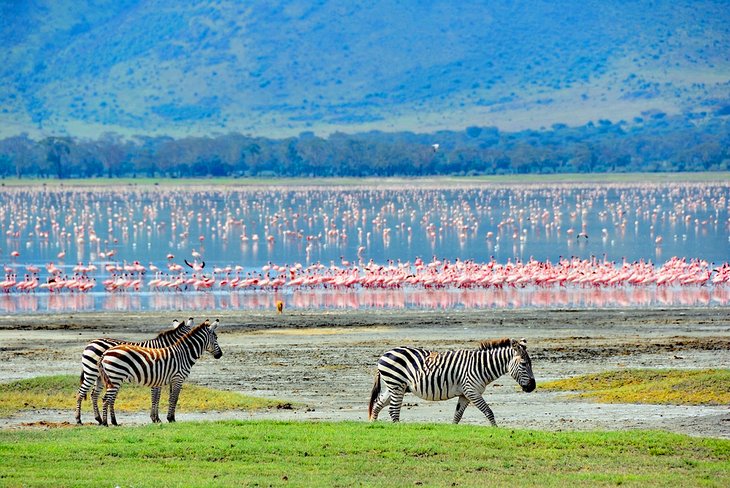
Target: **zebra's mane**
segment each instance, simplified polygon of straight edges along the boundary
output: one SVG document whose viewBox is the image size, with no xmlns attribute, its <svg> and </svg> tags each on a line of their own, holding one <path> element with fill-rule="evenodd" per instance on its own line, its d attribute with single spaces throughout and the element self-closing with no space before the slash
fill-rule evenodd
<svg viewBox="0 0 730 488">
<path fill-rule="evenodd" d="M 202 323 L 197 325 L 183 336 L 178 342 L 182 342 L 187 340 L 192 336 L 196 335 L 199 330 L 208 327 L 210 327 L 211 323 L 207 319 Z"/>
<path fill-rule="evenodd" d="M 480 350 L 490 350 L 494 349 L 507 347 L 511 347 L 512 342 L 510 338 L 500 338 L 502 339 L 487 340 L 481 341 L 478 348 Z"/>
<path fill-rule="evenodd" d="M 180 327 L 184 325 L 185 324 L 181 323 L 176 327 L 174 327 L 163 331 L 159 333 L 156 337 L 156 339 L 159 339 L 171 335 L 177 331 Z"/>
</svg>

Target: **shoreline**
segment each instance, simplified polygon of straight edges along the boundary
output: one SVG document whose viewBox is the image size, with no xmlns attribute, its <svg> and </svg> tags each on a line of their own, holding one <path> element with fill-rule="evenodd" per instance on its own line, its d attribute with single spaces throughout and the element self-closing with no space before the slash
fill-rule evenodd
<svg viewBox="0 0 730 488">
<path fill-rule="evenodd" d="M 123 185 L 133 187 L 157 186 L 170 187 L 204 187 L 208 186 L 271 187 L 345 187 L 373 186 L 378 187 L 397 187 L 405 184 L 417 186 L 488 185 L 549 184 L 584 184 L 607 183 L 630 184 L 697 183 L 717 183 L 730 180 L 730 171 L 709 171 L 705 172 L 595 173 L 534 174 L 516 175 L 464 176 L 383 177 L 359 177 L 279 177 L 275 178 L 255 177 L 165 178 L 132 177 L 114 178 L 71 178 L 67 179 L 47 178 L 0 178 L 0 186 L 9 188 L 38 187 L 56 188 L 61 187 L 103 187 Z"/>
<path fill-rule="evenodd" d="M 494 410 L 499 426 L 548 430 L 597 430 L 658 429 L 698 436 L 730 438 L 730 407 L 614 404 L 603 404 L 571 399 L 566 394 L 539 391 L 540 381 L 623 368 L 712 368 L 730 364 L 730 307 L 673 309 L 446 310 L 345 311 L 289 310 L 278 316 L 274 310 L 149 312 L 145 313 L 105 312 L 0 316 L 0 373 L 5 381 L 55 374 L 78 375 L 80 354 L 89 339 L 107 336 L 139 341 L 169 327 L 174 318 L 220 319 L 219 340 L 224 353 L 220 361 L 204 356 L 193 369 L 189 381 L 214 388 L 287 401 L 304 406 L 290 411 L 180 413 L 179 421 L 241 419 L 364 420 L 377 357 L 396 345 L 411 345 L 439 350 L 473 347 L 480 340 L 503 337 L 526 338 L 539 388 L 530 395 L 519 391 L 510 377 L 504 376 L 488 387 L 485 398 Z M 450 422 L 455 401 L 426 402 L 409 394 L 402 416 L 404 422 Z M 73 421 L 74 398 L 70 398 L 67 411 L 28 411 L 0 419 L 0 428 L 26 428 Z M 463 423 L 485 425 L 484 417 L 473 407 L 467 409 Z M 123 424 L 145 424 L 149 417 L 144 413 L 120 416 Z M 83 403 L 83 420 L 90 421 L 90 402 Z"/>
<path fill-rule="evenodd" d="M 438 325 L 438 319 L 448 321 L 450 325 L 469 324 L 527 325 L 529 328 L 539 324 L 538 330 L 554 328 L 563 323 L 582 327 L 586 322 L 598 318 L 602 324 L 621 328 L 632 324 L 637 327 L 656 324 L 695 326 L 700 333 L 705 325 L 721 326 L 725 324 L 730 334 L 730 306 L 710 307 L 566 308 L 540 309 L 536 308 L 506 309 L 372 309 L 368 310 L 348 309 L 288 309 L 278 315 L 275 309 L 237 310 L 199 310 L 182 308 L 175 311 L 89 311 L 52 313 L 48 312 L 0 315 L 0 333 L 13 330 L 75 330 L 79 329 L 98 330 L 108 326 L 110 330 L 147 329 L 155 330 L 160 327 L 166 327 L 174 319 L 201 318 L 220 318 L 224 334 L 226 329 L 247 330 L 286 328 L 308 328 L 342 326 L 361 326 L 376 325 L 398 327 Z M 536 324 L 528 321 L 541 321 Z"/>
</svg>

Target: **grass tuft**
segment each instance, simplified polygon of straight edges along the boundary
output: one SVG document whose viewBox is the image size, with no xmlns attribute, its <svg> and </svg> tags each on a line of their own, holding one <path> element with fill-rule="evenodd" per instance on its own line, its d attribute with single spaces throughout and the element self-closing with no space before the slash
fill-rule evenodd
<svg viewBox="0 0 730 488">
<path fill-rule="evenodd" d="M 574 396 L 607 403 L 634 403 L 690 405 L 730 405 L 730 369 L 679 370 L 659 369 L 633 369 L 606 372 L 580 376 L 540 384 L 540 389 L 566 391 L 581 391 Z"/>
<path fill-rule="evenodd" d="M 20 410 L 51 409 L 74 409 L 76 404 L 76 395 L 79 385 L 79 377 L 70 375 L 38 377 L 6 383 L 0 383 L 0 415 L 8 415 Z M 178 412 L 192 412 L 238 410 L 258 410 L 272 408 L 290 408 L 292 403 L 243 395 L 239 393 L 212 389 L 185 382 L 178 403 Z M 125 383 L 121 388 L 116 404 L 116 410 L 124 412 L 147 411 L 150 406 L 150 388 Z M 163 388 L 160 406 L 168 404 L 169 389 Z M 92 411 L 88 394 L 87 401 L 82 403 L 82 410 Z"/>
</svg>

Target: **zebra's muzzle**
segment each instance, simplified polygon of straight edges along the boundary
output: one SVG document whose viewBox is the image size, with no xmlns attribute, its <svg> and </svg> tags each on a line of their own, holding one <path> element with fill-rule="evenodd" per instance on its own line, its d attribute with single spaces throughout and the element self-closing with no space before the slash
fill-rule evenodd
<svg viewBox="0 0 730 488">
<path fill-rule="evenodd" d="M 218 351 L 218 352 L 213 355 L 213 356 L 215 359 L 219 359 L 223 355 L 222 351 Z"/>
<path fill-rule="evenodd" d="M 534 378 L 531 378 L 528 384 L 523 386 L 522 387 L 523 391 L 526 392 L 531 392 L 535 390 L 536 386 L 536 382 Z"/>
</svg>

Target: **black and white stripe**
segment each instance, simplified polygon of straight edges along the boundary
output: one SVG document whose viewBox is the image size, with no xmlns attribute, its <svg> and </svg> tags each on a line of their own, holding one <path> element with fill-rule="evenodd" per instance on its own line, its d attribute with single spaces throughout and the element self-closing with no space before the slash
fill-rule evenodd
<svg viewBox="0 0 730 488">
<path fill-rule="evenodd" d="M 191 317 L 184 323 L 174 320 L 171 329 L 163 331 L 154 338 L 146 341 L 136 342 L 107 338 L 97 339 L 89 343 L 85 348 L 82 354 L 82 371 L 80 377 L 80 386 L 77 393 L 76 420 L 77 424 L 81 424 L 81 405 L 87 394 L 91 388 L 91 397 L 95 418 L 99 424 L 103 421 L 99 412 L 98 401 L 102 386 L 99 376 L 98 365 L 103 353 L 110 348 L 122 344 L 134 344 L 146 347 L 157 348 L 171 346 L 193 329 L 193 318 Z M 154 400 L 154 389 L 152 395 Z"/>
<path fill-rule="evenodd" d="M 371 420 L 376 420 L 381 409 L 388 405 L 391 418 L 395 423 L 399 420 L 404 394 L 410 392 L 425 400 L 438 401 L 459 397 L 453 420 L 455 424 L 460 421 L 467 406 L 472 403 L 486 416 L 492 425 L 496 425 L 493 412 L 482 396 L 488 384 L 508 372 L 527 393 L 533 391 L 536 385 L 525 340 L 502 339 L 482 342 L 479 349 L 448 351 L 440 353 L 417 348 L 399 347 L 386 352 L 378 361 L 378 369 L 371 395 L 368 414 Z"/>
<path fill-rule="evenodd" d="M 222 353 L 217 340 L 216 330 L 218 321 L 211 325 L 207 319 L 203 324 L 199 325 L 172 346 L 161 348 L 148 348 L 131 344 L 123 344 L 112 347 L 104 353 L 99 364 L 99 371 L 107 391 L 103 398 L 102 425 L 107 425 L 107 415 L 110 414 L 112 424 L 117 425 L 114 409 L 116 397 L 123 382 L 128 381 L 151 387 L 153 391 L 153 399 L 151 417 L 154 421 L 159 421 L 158 412 L 161 386 L 170 385 L 169 407 L 167 417 L 169 422 L 175 422 L 175 408 L 184 381 L 188 376 L 192 367 L 204 352 L 208 351 L 217 359 L 221 357 Z"/>
</svg>

